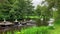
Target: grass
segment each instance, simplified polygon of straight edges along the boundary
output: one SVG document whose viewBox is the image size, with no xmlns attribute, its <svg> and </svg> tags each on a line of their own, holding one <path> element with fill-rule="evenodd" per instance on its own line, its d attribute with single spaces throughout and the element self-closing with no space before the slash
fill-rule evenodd
<svg viewBox="0 0 60 34">
<path fill-rule="evenodd" d="M 34 27 L 26 29 L 21 31 L 21 34 L 22 34 L 23 31 L 23 34 L 48 34 L 49 32 L 49 31 L 48 27 L 47 27 L 41 26 L 43 27 Z"/>
<path fill-rule="evenodd" d="M 56 24 L 54 26 L 55 28 L 51 30 L 51 28 L 50 30 L 48 26 L 47 28 L 45 27 L 35 27 L 26 29 L 21 31 L 23 34 L 36 34 L 38 31 L 38 34 L 60 34 L 60 25 Z"/>
<path fill-rule="evenodd" d="M 41 27 L 33 27 L 25 29 L 20 30 L 22 31 L 15 30 L 13 33 L 14 34 L 49 34 L 49 28 L 47 27 L 43 26 Z M 7 34 L 12 34 L 12 32 L 11 31 L 7 31 Z"/>
<path fill-rule="evenodd" d="M 51 34 L 60 34 L 60 20 L 57 20 L 55 23 L 55 27 L 54 25 L 55 29 L 51 31 Z"/>
<path fill-rule="evenodd" d="M 55 25 L 55 29 L 51 31 L 51 34 L 60 34 L 60 25 Z"/>
</svg>

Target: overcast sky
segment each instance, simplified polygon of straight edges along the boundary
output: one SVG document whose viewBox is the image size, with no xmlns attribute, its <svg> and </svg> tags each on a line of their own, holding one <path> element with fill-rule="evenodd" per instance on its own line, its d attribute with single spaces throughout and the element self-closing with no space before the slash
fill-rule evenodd
<svg viewBox="0 0 60 34">
<path fill-rule="evenodd" d="M 35 9 L 37 5 L 39 5 L 44 6 L 40 4 L 43 3 L 41 2 L 46 0 L 44 0 L 34 0 L 32 1 L 33 5 L 34 7 L 35 5 Z M 54 10 L 58 10 L 56 8 L 52 8 Z M 48 6 L 46 2 L 45 4 L 47 6 Z"/>
<path fill-rule="evenodd" d="M 34 6 L 39 5 L 37 4 L 41 4 L 42 1 L 45 1 L 43 0 L 33 0 L 32 2 Z"/>
<path fill-rule="evenodd" d="M 32 1 L 33 5 L 34 6 L 36 7 L 39 3 L 41 6 L 41 2 L 45 0 L 34 0 Z"/>
</svg>

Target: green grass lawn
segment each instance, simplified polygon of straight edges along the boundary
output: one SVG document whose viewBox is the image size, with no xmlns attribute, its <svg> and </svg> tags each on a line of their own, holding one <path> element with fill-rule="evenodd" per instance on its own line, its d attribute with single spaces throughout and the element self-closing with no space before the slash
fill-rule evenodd
<svg viewBox="0 0 60 34">
<path fill-rule="evenodd" d="M 55 28 L 49 31 L 50 33 L 48 34 L 60 34 L 60 25 L 59 24 L 55 24 L 54 27 Z M 36 30 L 35 28 L 34 32 Z M 29 31 L 30 31 L 30 30 L 29 29 Z M 32 31 L 33 31 L 33 30 L 32 29 Z M 44 30 L 43 29 L 43 31 L 44 31 Z"/>
<path fill-rule="evenodd" d="M 55 29 L 51 31 L 51 34 L 60 34 L 60 25 L 57 24 L 53 27 L 55 27 Z"/>
</svg>

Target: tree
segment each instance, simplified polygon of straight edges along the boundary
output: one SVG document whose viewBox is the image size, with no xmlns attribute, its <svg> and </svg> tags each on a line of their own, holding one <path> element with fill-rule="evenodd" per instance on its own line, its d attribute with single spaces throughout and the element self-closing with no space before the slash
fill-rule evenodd
<svg viewBox="0 0 60 34">
<path fill-rule="evenodd" d="M 4 17 L 7 21 L 9 18 L 9 12 L 11 8 L 11 4 L 6 0 L 2 0 L 5 2 L 2 3 L 1 1 L 0 6 L 0 13 L 1 17 L 0 15 L 1 18 L 0 18 L 2 21 Z"/>
<path fill-rule="evenodd" d="M 1 1 L 0 4 L 0 20 L 3 20 L 4 17 L 6 20 L 13 20 L 18 19 L 25 18 L 25 16 L 32 15 L 31 13 L 33 13 L 34 7 L 33 8 L 32 4 L 30 0 L 2 0 L 4 1 L 0 0 Z"/>
<path fill-rule="evenodd" d="M 60 7 L 59 9 L 60 5 L 60 0 L 46 0 L 44 1 L 48 2 L 48 6 L 49 5 L 48 7 L 51 7 L 48 9 L 56 8 L 57 10 L 57 17 L 55 19 L 56 21 L 60 20 Z"/>
<path fill-rule="evenodd" d="M 46 25 L 44 26 L 48 25 L 48 22 L 51 17 L 52 17 L 51 10 L 52 12 L 51 8 L 50 11 L 47 6 L 43 5 L 45 6 L 42 6 L 38 5 L 35 11 L 35 15 L 41 18 L 37 19 L 37 23 L 38 21 L 37 25 Z M 41 19 L 42 19 L 42 20 L 41 21 Z"/>
<path fill-rule="evenodd" d="M 37 23 L 36 22 L 37 26 L 41 26 L 42 25 L 41 20 L 41 15 L 42 17 L 41 12 L 42 14 L 41 10 L 41 6 L 39 5 L 37 5 L 37 8 L 36 8 L 34 13 L 36 17 L 37 16 L 40 17 L 36 19 Z"/>
<path fill-rule="evenodd" d="M 14 11 L 9 11 L 14 13 L 11 15 L 14 15 L 14 19 L 26 18 L 24 17 L 30 15 L 33 11 L 34 8 L 33 7 L 31 1 L 27 0 L 16 0 L 14 4 L 12 5 L 13 7 L 14 8 L 10 9 Z M 10 14 L 11 14 L 12 13 L 10 13 Z"/>
<path fill-rule="evenodd" d="M 40 17 L 41 15 L 41 6 L 39 5 L 37 5 L 37 8 L 35 10 L 35 15 Z"/>
</svg>

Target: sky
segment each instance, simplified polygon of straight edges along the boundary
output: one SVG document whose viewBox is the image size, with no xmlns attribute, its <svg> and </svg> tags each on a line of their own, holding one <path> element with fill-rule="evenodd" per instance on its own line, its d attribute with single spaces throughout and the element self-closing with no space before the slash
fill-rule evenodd
<svg viewBox="0 0 60 34">
<path fill-rule="evenodd" d="M 41 5 L 42 1 L 43 1 L 45 0 L 33 0 L 32 2 L 34 7 L 35 5 L 35 8 L 38 4 Z"/>
<path fill-rule="evenodd" d="M 39 5 L 44 6 L 44 4 L 42 5 L 41 5 L 42 1 L 46 1 L 44 0 L 34 0 L 32 1 L 33 5 L 33 7 L 34 5 L 36 10 L 37 5 Z M 54 10 L 58 10 L 56 8 L 52 8 Z M 45 4 L 47 7 L 48 6 L 46 2 Z"/>
</svg>

